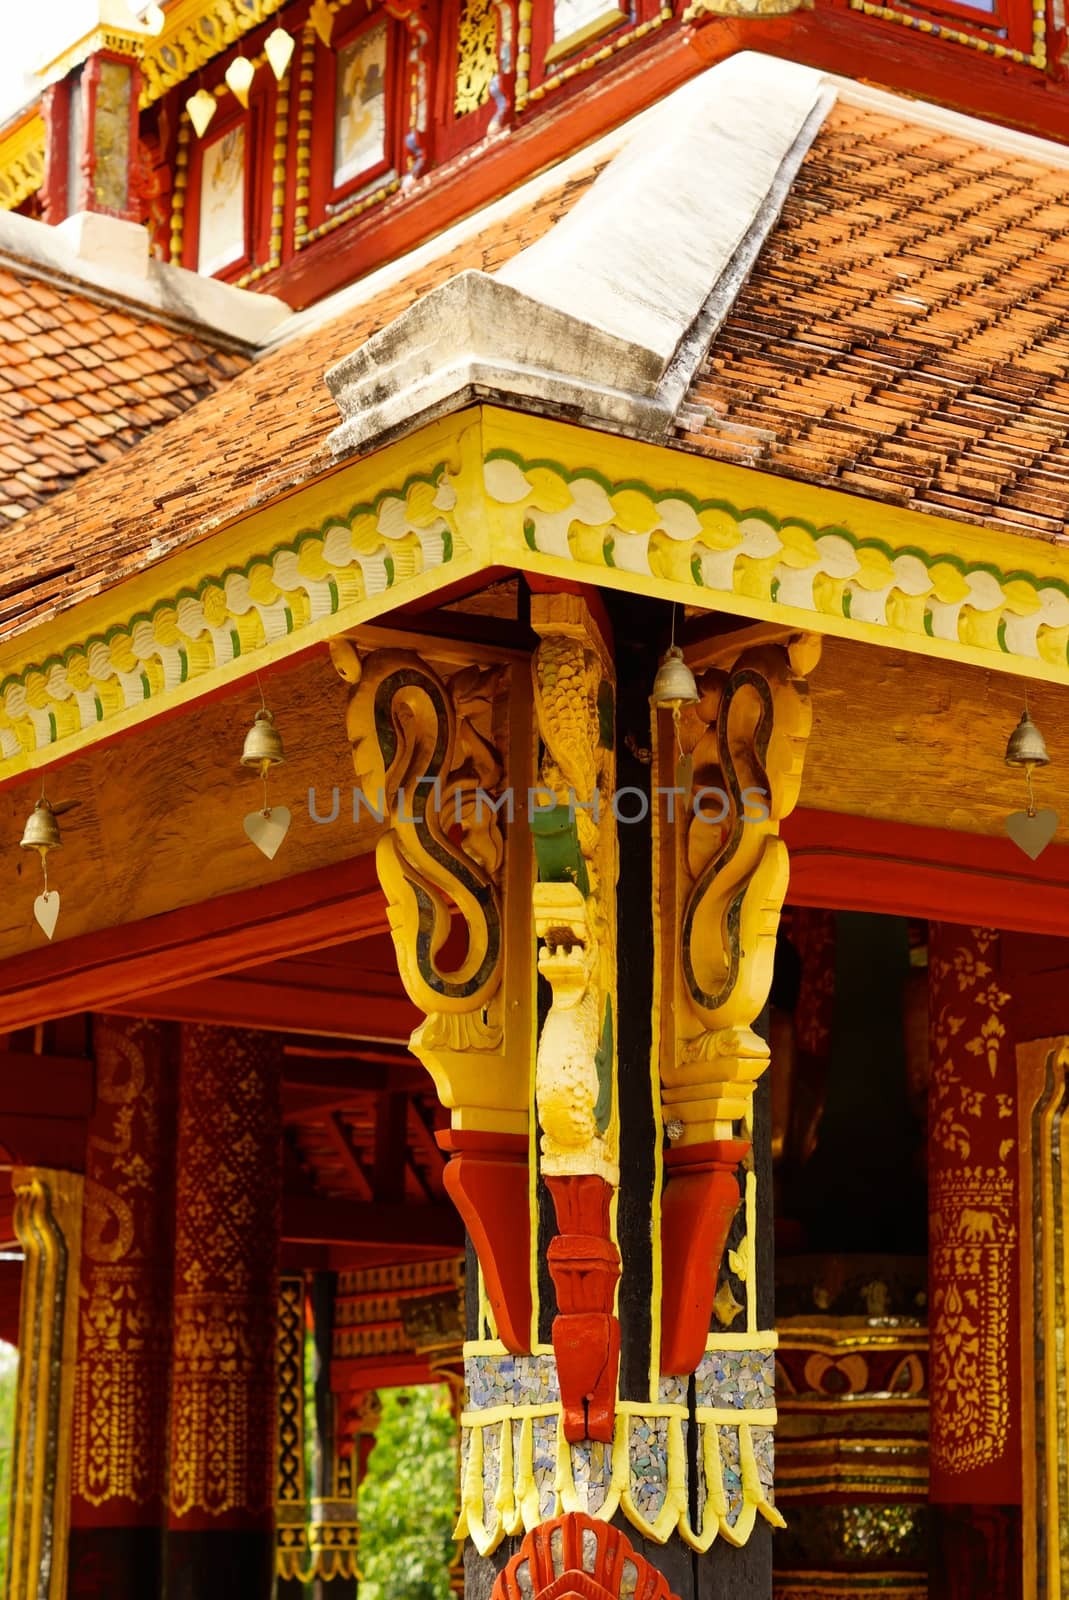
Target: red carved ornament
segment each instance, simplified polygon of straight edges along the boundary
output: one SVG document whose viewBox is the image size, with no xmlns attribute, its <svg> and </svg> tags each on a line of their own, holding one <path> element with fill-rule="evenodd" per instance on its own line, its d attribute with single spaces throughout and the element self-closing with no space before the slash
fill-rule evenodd
<svg viewBox="0 0 1069 1600">
<path fill-rule="evenodd" d="M 677 1600 L 663 1575 L 641 1556 L 619 1530 L 579 1513 L 570 1513 L 537 1526 L 525 1539 L 519 1551 L 497 1579 L 490 1600 L 620 1600 L 625 1594 L 632 1600 Z"/>
</svg>

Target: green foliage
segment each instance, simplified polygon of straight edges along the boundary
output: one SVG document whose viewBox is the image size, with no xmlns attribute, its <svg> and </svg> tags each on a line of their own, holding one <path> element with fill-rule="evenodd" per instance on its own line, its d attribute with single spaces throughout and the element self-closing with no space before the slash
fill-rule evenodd
<svg viewBox="0 0 1069 1600">
<path fill-rule="evenodd" d="M 18 1362 L 17 1351 L 11 1346 L 0 1342 L 0 1593 L 5 1593 L 9 1532 L 11 1465 L 14 1430 L 14 1412 Z"/>
<path fill-rule="evenodd" d="M 447 1390 L 442 1386 L 381 1390 L 382 1416 L 367 1473 L 359 1492 L 361 1600 L 450 1600 L 448 1565 L 456 1549 L 451 1535 L 456 1515 L 456 1432 Z"/>
</svg>

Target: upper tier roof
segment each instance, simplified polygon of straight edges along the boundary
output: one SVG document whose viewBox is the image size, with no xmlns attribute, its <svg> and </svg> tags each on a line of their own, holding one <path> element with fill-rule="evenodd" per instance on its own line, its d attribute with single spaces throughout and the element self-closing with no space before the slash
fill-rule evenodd
<svg viewBox="0 0 1069 1600">
<path fill-rule="evenodd" d="M 109 587 L 180 545 L 197 539 L 331 466 L 325 442 L 339 419 L 322 373 L 340 354 L 362 342 L 429 290 L 467 268 L 495 269 L 551 227 L 595 178 L 597 167 L 588 165 L 552 186 L 510 218 L 498 221 L 404 271 L 403 263 L 380 293 L 323 323 L 297 318 L 300 333 L 131 450 L 122 459 L 97 468 L 66 493 L 59 494 L 6 532 L 0 590 L 0 635 L 9 636 Z M 6 355 L 0 356 L 0 385 Z"/>
<path fill-rule="evenodd" d="M 1069 156 L 1062 148 L 760 57 L 738 56 L 693 81 L 623 131 L 336 299 L 277 328 L 259 361 L 128 452 L 22 519 L 7 534 L 0 636 L 10 636 L 107 588 L 350 458 L 478 397 L 539 412 L 1016 533 L 1061 539 L 1069 500 L 1069 290 L 1061 286 L 1069 251 Z M 343 423 L 323 379 L 328 368 Z"/>
</svg>

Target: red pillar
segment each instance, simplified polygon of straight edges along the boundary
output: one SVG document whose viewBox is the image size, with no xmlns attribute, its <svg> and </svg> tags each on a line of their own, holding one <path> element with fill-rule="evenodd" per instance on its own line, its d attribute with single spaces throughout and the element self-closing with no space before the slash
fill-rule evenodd
<svg viewBox="0 0 1069 1600">
<path fill-rule="evenodd" d="M 182 1028 L 178 1121 L 173 1344 L 170 1389 L 170 1452 L 165 1587 L 169 1600 L 268 1600 L 272 1590 L 276 1407 L 275 1336 L 281 1185 L 281 1052 L 277 1039 L 250 1031 L 192 1026 Z"/>
<path fill-rule="evenodd" d="M 174 1095 L 177 1064 L 177 1030 L 165 1024 L 114 1017 L 94 1020 L 93 1045 L 96 1069 L 96 1103 L 87 1138 L 78 1340 L 73 1426 L 72 1499 L 68 1592 L 72 1598 L 108 1595 L 110 1600 L 141 1600 L 160 1591 L 159 1557 L 166 1455 L 165 1439 L 169 1350 L 173 1206 Z"/>
<path fill-rule="evenodd" d="M 929 1004 L 931 1059 L 929 1099 L 929 1285 L 931 1354 L 930 1497 L 935 1504 L 1008 1509 L 1000 1518 L 987 1511 L 942 1516 L 943 1544 L 961 1545 L 961 1559 L 951 1550 L 936 1564 L 946 1575 L 933 1594 L 972 1595 L 983 1564 L 984 1529 L 995 1528 L 1018 1526 L 1021 1494 L 1018 1269 L 1018 1173 L 1015 1042 L 1008 1024 L 1010 995 L 1000 978 L 1000 935 L 990 930 L 932 924 L 929 933 Z M 993 1581 L 1006 1562 L 991 1547 L 988 1577 Z M 984 1592 L 1013 1594 L 996 1586 Z"/>
</svg>

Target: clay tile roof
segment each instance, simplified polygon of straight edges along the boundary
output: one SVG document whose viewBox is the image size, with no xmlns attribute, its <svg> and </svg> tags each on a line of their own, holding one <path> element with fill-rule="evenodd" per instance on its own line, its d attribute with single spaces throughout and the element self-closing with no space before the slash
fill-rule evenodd
<svg viewBox="0 0 1069 1600">
<path fill-rule="evenodd" d="M 141 321 L 136 312 L 99 304 L 55 283 L 5 265 L 0 268 L 0 528 L 25 517 L 102 462 L 138 443 L 164 419 L 188 408 L 225 385 L 248 364 L 246 358 L 221 351 L 193 335 Z M 10 547 L 10 532 L 4 536 L 5 554 Z"/>
<path fill-rule="evenodd" d="M 838 103 L 818 133 L 774 230 L 688 394 L 679 441 L 703 454 L 1026 535 L 1053 538 L 1065 533 L 1069 496 L 1069 174 L 878 112 Z"/>
<path fill-rule="evenodd" d="M 0 637 L 8 637 L 115 584 L 180 545 L 191 542 L 328 466 L 324 443 L 340 417 L 322 376 L 325 370 L 435 286 L 462 271 L 500 263 L 546 232 L 593 182 L 601 166 L 595 164 L 542 193 L 517 214 L 475 233 L 348 313 L 264 357 L 228 383 L 221 381 L 237 367 L 192 346 L 167 351 L 163 371 L 140 381 L 124 379 L 137 387 L 141 405 L 127 413 L 131 430 L 163 407 L 190 406 L 118 459 L 89 473 L 77 486 L 43 504 L 31 500 L 20 476 L 0 467 L 0 516 L 29 512 L 4 533 L 0 581 Z M 58 414 L 42 437 L 47 458 L 68 459 L 60 441 L 76 430 L 95 461 L 119 429 L 100 430 L 90 396 L 100 393 L 115 401 L 108 364 L 96 376 L 90 371 L 48 382 L 35 365 L 30 380 L 33 398 L 30 416 Z M 4 383 L 19 383 L 19 365 L 6 372 L 7 347 L 0 351 L 0 459 L 14 448 L 6 442 L 2 419 L 9 414 Z M 14 318 L 14 307 L 6 308 L 0 279 L 0 317 Z M 173 389 L 170 381 L 184 372 L 184 387 Z M 63 301 L 63 321 L 78 315 Z"/>
</svg>

